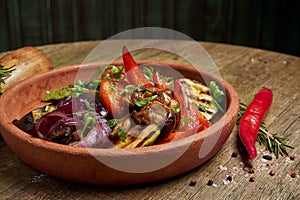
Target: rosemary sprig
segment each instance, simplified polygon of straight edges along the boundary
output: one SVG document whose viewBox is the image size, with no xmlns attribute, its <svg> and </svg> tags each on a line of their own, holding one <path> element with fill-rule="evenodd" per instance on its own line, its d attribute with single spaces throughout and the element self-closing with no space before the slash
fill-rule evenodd
<svg viewBox="0 0 300 200">
<path fill-rule="evenodd" d="M 0 64 L 0 94 L 1 96 L 2 92 L 1 84 L 5 84 L 5 80 L 10 77 L 12 73 L 15 69 L 13 69 L 14 66 L 8 68 L 4 68 L 4 66 Z"/>
<path fill-rule="evenodd" d="M 274 134 L 269 133 L 265 123 L 263 122 L 260 127 L 259 129 L 258 136 L 256 141 L 261 145 L 264 145 L 268 151 L 275 154 L 276 158 L 278 158 L 280 154 L 281 156 L 288 155 L 288 153 L 286 149 L 287 148 L 293 149 L 293 147 L 286 144 L 286 143 L 285 139 Z M 240 107 L 238 115 L 238 120 L 237 118 L 236 124 L 239 125 L 240 120 L 244 113 L 247 107 L 248 106 L 240 102 Z"/>
</svg>

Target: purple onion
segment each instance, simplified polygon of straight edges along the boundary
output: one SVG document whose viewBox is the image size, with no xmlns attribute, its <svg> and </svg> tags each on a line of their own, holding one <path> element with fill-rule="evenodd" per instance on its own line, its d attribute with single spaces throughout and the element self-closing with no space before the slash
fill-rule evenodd
<svg viewBox="0 0 300 200">
<path fill-rule="evenodd" d="M 52 136 L 48 134 L 51 134 L 50 130 L 55 130 L 55 127 L 60 125 L 61 120 L 64 119 L 68 118 L 69 117 L 60 111 L 54 111 L 49 113 L 48 113 L 41 117 L 34 126 L 35 133 L 34 135 L 44 139 L 48 140 L 53 137 Z"/>
<path fill-rule="evenodd" d="M 85 122 L 84 117 L 87 113 L 91 117 L 95 119 L 96 123 L 94 127 L 88 129 L 85 134 L 86 134 L 77 144 L 76 146 L 93 147 L 104 147 L 109 145 L 107 144 L 111 144 L 108 138 L 109 135 L 112 131 L 109 125 L 108 120 L 108 112 L 100 103 L 96 101 L 94 95 L 83 94 L 78 97 L 63 99 L 65 100 L 60 100 L 57 104 L 57 109 L 54 111 L 46 114 L 40 118 L 34 126 L 31 132 L 32 135 L 43 139 L 59 143 L 71 143 L 75 141 L 71 131 L 76 131 L 76 127 L 78 130 L 82 130 Z"/>
<path fill-rule="evenodd" d="M 74 145 L 78 147 L 95 148 L 108 148 L 112 146 L 112 144 L 109 139 L 108 136 L 108 135 L 104 129 L 100 129 L 96 126 L 94 126 L 85 137 L 80 140 L 81 141 Z"/>
</svg>

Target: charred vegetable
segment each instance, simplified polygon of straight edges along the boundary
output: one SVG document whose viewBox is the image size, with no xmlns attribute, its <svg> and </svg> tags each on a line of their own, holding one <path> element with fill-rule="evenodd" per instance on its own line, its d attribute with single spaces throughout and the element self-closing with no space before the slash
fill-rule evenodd
<svg viewBox="0 0 300 200">
<path fill-rule="evenodd" d="M 139 67 L 125 46 L 123 52 L 123 66 L 106 66 L 102 74 L 96 72 L 91 81 L 87 83 L 80 81 L 66 88 L 49 91 L 43 101 L 50 102 L 48 106 L 33 111 L 18 121 L 14 122 L 17 126 L 32 135 L 49 141 L 82 147 L 105 148 L 133 148 L 165 143 L 197 133 L 209 127 L 214 116 L 222 108 L 222 104 L 216 104 L 224 101 L 221 90 L 215 90 L 198 82 L 186 78 L 178 79 L 163 76 L 153 67 Z"/>
<path fill-rule="evenodd" d="M 70 144 L 78 146 L 95 147 L 105 146 L 104 141 L 108 136 L 111 131 L 107 120 L 108 114 L 106 110 L 99 102 L 95 102 L 95 104 L 90 104 L 93 100 L 94 96 L 87 94 L 83 94 L 77 97 L 68 97 L 67 99 L 59 100 L 54 109 L 48 107 L 53 107 L 53 104 L 40 108 L 29 113 L 24 117 L 18 121 L 14 121 L 14 124 L 23 130 L 36 137 L 50 141 L 63 144 Z M 40 113 L 37 117 L 34 113 Z"/>
</svg>

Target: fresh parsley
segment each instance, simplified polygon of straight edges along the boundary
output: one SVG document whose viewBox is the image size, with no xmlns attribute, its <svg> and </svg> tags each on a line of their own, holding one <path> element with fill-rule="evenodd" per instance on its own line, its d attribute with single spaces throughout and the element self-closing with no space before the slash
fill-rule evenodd
<svg viewBox="0 0 300 200">
<path fill-rule="evenodd" d="M 141 106 L 145 105 L 150 102 L 157 98 L 157 95 L 154 95 L 140 100 L 136 100 L 134 101 L 135 105 L 137 105 L 139 107 L 143 107 Z"/>
<path fill-rule="evenodd" d="M 117 80 L 121 80 L 120 79 L 123 72 L 124 67 L 120 67 L 112 66 L 110 70 L 111 77 L 112 77 Z"/>
<path fill-rule="evenodd" d="M 116 126 L 118 122 L 118 120 L 116 119 L 110 119 L 109 122 L 108 122 L 110 127 L 112 128 Z"/>
<path fill-rule="evenodd" d="M 127 139 L 126 133 L 121 126 L 119 128 L 118 126 L 117 133 L 119 137 L 122 142 L 126 142 L 126 137 Z"/>
</svg>

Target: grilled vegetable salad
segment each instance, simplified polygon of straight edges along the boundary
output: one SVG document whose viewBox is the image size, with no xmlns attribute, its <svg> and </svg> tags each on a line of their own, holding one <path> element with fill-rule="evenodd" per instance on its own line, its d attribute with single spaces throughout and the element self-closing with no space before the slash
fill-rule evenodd
<svg viewBox="0 0 300 200">
<path fill-rule="evenodd" d="M 19 120 L 13 121 L 16 126 L 35 137 L 62 144 L 84 147 L 95 148 L 134 148 L 165 143 L 192 135 L 210 127 L 214 120 L 224 112 L 222 106 L 225 96 L 224 92 L 212 81 L 208 87 L 197 81 L 186 78 L 177 79 L 170 77 L 162 76 L 155 68 L 149 67 L 142 68 L 138 66 L 125 46 L 123 52 L 123 66 L 106 66 L 104 70 L 97 72 L 89 82 L 80 81 L 66 88 L 49 91 L 43 100 L 49 102 L 49 105 L 32 111 Z"/>
</svg>

